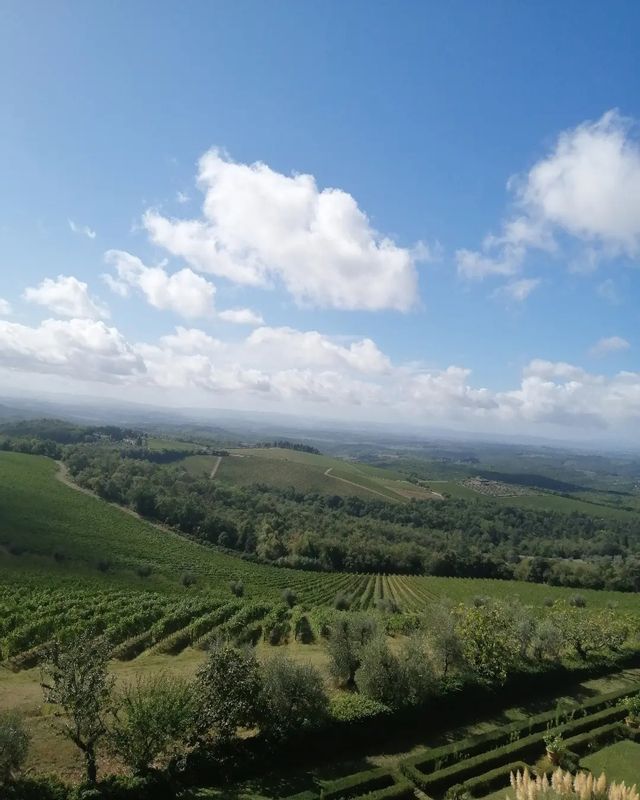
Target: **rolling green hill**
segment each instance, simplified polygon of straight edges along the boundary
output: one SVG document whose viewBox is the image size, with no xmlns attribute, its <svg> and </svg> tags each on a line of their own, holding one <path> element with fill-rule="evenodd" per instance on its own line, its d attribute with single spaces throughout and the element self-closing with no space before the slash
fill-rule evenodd
<svg viewBox="0 0 640 800">
<path fill-rule="evenodd" d="M 401 473 L 321 455 L 273 447 L 269 448 L 244 448 L 231 451 L 230 455 L 223 457 L 214 477 L 221 482 L 244 486 L 260 483 L 279 488 L 293 488 L 299 491 L 360 497 L 364 499 L 380 499 L 404 502 L 412 497 L 423 499 L 439 499 L 437 494 L 408 482 Z M 213 456 L 188 456 L 183 463 L 192 474 L 210 474 L 218 459 Z"/>
</svg>

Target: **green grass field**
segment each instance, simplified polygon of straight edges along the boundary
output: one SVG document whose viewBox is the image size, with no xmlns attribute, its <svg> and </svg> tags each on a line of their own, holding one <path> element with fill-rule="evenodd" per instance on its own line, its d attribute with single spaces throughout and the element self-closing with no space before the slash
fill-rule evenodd
<svg viewBox="0 0 640 800">
<path fill-rule="evenodd" d="M 501 505 L 569 513 L 577 512 L 605 519 L 627 519 L 636 517 L 638 513 L 603 502 L 601 496 L 591 495 L 567 497 L 549 492 L 540 492 L 529 495 L 502 497 L 488 497 L 480 494 L 457 480 L 430 480 L 418 485 L 407 480 L 407 474 L 398 469 L 377 467 L 359 462 L 279 448 L 244 448 L 231 451 L 231 455 L 223 458 L 215 476 L 216 480 L 234 485 L 247 486 L 260 483 L 282 489 L 293 488 L 299 491 L 359 497 L 363 499 L 379 499 L 404 502 L 412 498 L 439 500 L 441 495 L 457 499 L 494 502 Z M 216 456 L 186 456 L 182 463 L 192 475 L 209 476 L 217 460 Z"/>
<path fill-rule="evenodd" d="M 245 448 L 232 451 L 229 457 L 224 457 L 215 479 L 239 485 L 262 483 L 279 488 L 292 487 L 300 491 L 360 497 L 364 499 L 382 499 L 404 502 L 411 497 L 429 499 L 435 496 L 427 490 L 408 483 L 402 473 L 326 456 L 278 448 Z M 186 460 L 190 464 L 187 469 L 194 469 L 194 457 Z"/>
<path fill-rule="evenodd" d="M 542 493 L 535 495 L 528 495 L 513 497 L 495 498 L 494 501 L 504 506 L 516 506 L 544 510 L 558 511 L 564 513 L 578 512 L 594 517 L 617 519 L 637 519 L 639 513 L 603 504 L 586 502 L 578 497 L 566 497 L 550 493 Z"/>
<path fill-rule="evenodd" d="M 149 436 L 147 442 L 148 449 L 153 451 L 172 450 L 181 450 L 187 453 L 194 452 L 200 450 L 202 446 L 191 442 L 187 442 L 175 439 Z"/>
<path fill-rule="evenodd" d="M 587 756 L 581 760 L 580 766 L 591 771 L 594 775 L 598 776 L 604 772 L 609 781 L 624 782 L 629 786 L 635 785 L 640 786 L 640 744 L 629 740 L 624 740 L 607 746 L 596 752 Z"/>
</svg>

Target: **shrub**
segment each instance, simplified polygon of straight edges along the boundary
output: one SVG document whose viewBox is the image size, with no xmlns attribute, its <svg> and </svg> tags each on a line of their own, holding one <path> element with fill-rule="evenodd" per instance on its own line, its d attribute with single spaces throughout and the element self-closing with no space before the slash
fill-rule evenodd
<svg viewBox="0 0 640 800">
<path fill-rule="evenodd" d="M 145 578 L 150 576 L 152 572 L 152 567 L 147 564 L 137 566 L 136 571 L 137 575 L 142 578 Z"/>
<path fill-rule="evenodd" d="M 282 593 L 282 600 L 289 608 L 293 608 L 297 602 L 297 596 L 294 590 L 290 588 L 285 588 Z"/>
<path fill-rule="evenodd" d="M 182 585 L 186 588 L 193 586 L 197 581 L 196 577 L 190 573 L 186 573 L 182 575 L 181 580 Z"/>
<path fill-rule="evenodd" d="M 138 679 L 136 684 L 125 686 L 121 694 L 118 712 L 113 723 L 109 738 L 111 749 L 138 775 L 144 775 L 158 759 L 175 755 L 184 743 L 193 723 L 194 711 L 194 700 L 192 688 L 186 681 L 162 673 Z"/>
<path fill-rule="evenodd" d="M 329 714 L 331 718 L 341 723 L 352 723 L 367 720 L 374 720 L 388 715 L 392 712 L 389 707 L 369 697 L 351 692 L 339 692 L 331 696 L 329 704 Z"/>
<path fill-rule="evenodd" d="M 22 718 L 17 712 L 3 710 L 0 714 L 0 785 L 7 784 L 23 766 L 27 756 L 30 738 L 25 729 Z"/>
<path fill-rule="evenodd" d="M 552 800 L 600 800 L 607 798 L 611 800 L 639 800 L 640 796 L 635 787 L 628 787 L 624 784 L 613 783 L 608 785 L 604 773 L 597 778 L 593 774 L 585 772 L 578 772 L 575 776 L 560 769 L 553 772 L 550 782 L 546 775 L 534 777 L 526 770 L 510 774 L 510 781 L 516 800 L 541 800 L 545 798 Z"/>
<path fill-rule="evenodd" d="M 231 581 L 229 585 L 231 593 L 236 597 L 240 597 L 244 596 L 245 589 L 244 584 L 241 579 L 237 579 Z"/>
<path fill-rule="evenodd" d="M 335 609 L 343 611 L 349 610 L 351 606 L 352 600 L 351 596 L 344 592 L 338 592 L 335 597 L 333 605 Z"/>
<path fill-rule="evenodd" d="M 68 787 L 53 778 L 49 778 L 21 777 L 4 787 L 2 796 L 3 800 L 69 800 L 69 794 Z"/>
<path fill-rule="evenodd" d="M 295 627 L 295 639 L 302 644 L 310 644 L 314 642 L 315 638 L 312 627 L 307 616 L 302 614 L 297 621 Z"/>
<path fill-rule="evenodd" d="M 234 737 L 239 728 L 251 727 L 259 723 L 262 717 L 261 699 L 262 695 L 262 685 L 260 668 L 254 653 L 248 649 L 236 647 L 228 643 L 215 641 L 206 662 L 200 667 L 197 674 L 196 695 L 198 699 L 197 724 L 197 732 L 202 738 L 212 734 L 222 740 L 228 740 Z"/>
<path fill-rule="evenodd" d="M 623 698 L 620 702 L 620 705 L 627 711 L 627 718 L 630 724 L 637 727 L 640 727 L 640 693 Z"/>
<path fill-rule="evenodd" d="M 363 647 L 361 653 L 361 663 L 355 674 L 355 682 L 359 691 L 369 697 L 392 708 L 398 708 L 406 703 L 406 689 L 404 682 L 403 671 L 398 658 L 390 651 L 384 639 L 377 637 Z"/>
<path fill-rule="evenodd" d="M 328 700 L 320 673 L 311 664 L 297 664 L 283 657 L 274 657 L 266 662 L 263 669 L 263 685 L 264 729 L 269 735 L 283 737 L 291 733 L 318 726 L 327 717 L 328 707 Z"/>
</svg>

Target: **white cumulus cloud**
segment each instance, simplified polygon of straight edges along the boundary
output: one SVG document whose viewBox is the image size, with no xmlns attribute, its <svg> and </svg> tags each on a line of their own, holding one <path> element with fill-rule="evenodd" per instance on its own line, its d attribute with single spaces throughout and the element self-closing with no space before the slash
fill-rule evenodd
<svg viewBox="0 0 640 800">
<path fill-rule="evenodd" d="M 56 279 L 46 278 L 38 286 L 26 288 L 23 296 L 25 300 L 46 307 L 51 311 L 63 317 L 97 319 L 110 317 L 108 309 L 98 301 L 90 296 L 87 284 L 72 276 L 59 275 Z"/>
<path fill-rule="evenodd" d="M 10 315 L 12 312 L 12 307 L 10 303 L 6 300 L 0 297 L 0 315 Z"/>
<path fill-rule="evenodd" d="M 527 174 L 511 179 L 508 186 L 514 193 L 513 213 L 503 222 L 500 235 L 488 235 L 479 251 L 458 250 L 456 254 L 459 275 L 466 278 L 482 278 L 492 275 L 510 275 L 519 271 L 530 249 L 562 253 L 562 240 L 573 242 L 574 247 L 582 248 L 578 256 L 571 256 L 570 265 L 573 271 L 592 271 L 602 259 L 618 255 L 634 258 L 640 254 L 640 143 L 635 125 L 612 109 L 596 121 L 585 122 L 560 134 L 550 152 L 534 164 Z"/>
<path fill-rule="evenodd" d="M 0 365 L 23 371 L 60 374 L 84 380 L 112 381 L 144 372 L 144 364 L 133 348 L 115 328 L 108 327 L 104 322 L 86 319 L 61 320 L 49 319 L 34 327 L 0 320 Z"/>
<path fill-rule="evenodd" d="M 169 219 L 153 209 L 146 212 L 143 222 L 152 240 L 172 254 L 185 259 L 193 268 L 225 278 L 237 284 L 263 286 L 279 280 L 299 303 L 343 309 L 409 309 L 417 300 L 416 260 L 427 255 L 424 246 L 409 249 L 398 246 L 393 240 L 378 233 L 352 196 L 343 190 L 331 188 L 319 189 L 313 176 L 302 174 L 287 176 L 273 170 L 263 163 L 237 164 L 215 149 L 206 153 L 199 161 L 198 183 L 204 194 L 203 217 L 199 219 Z"/>
<path fill-rule="evenodd" d="M 218 312 L 218 317 L 224 321 L 236 324 L 254 326 L 262 325 L 265 322 L 260 314 L 248 308 L 238 308 L 234 309 L 229 309 Z"/>
<path fill-rule="evenodd" d="M 247 339 L 247 344 L 257 355 L 260 360 L 269 359 L 298 366 L 331 367 L 344 367 L 358 372 L 374 374 L 388 372 L 391 367 L 390 359 L 381 352 L 373 341 L 367 338 L 355 341 L 345 347 L 316 331 L 303 332 L 287 327 L 260 327 L 253 331 Z"/>
<path fill-rule="evenodd" d="M 106 261 L 115 269 L 115 277 L 109 274 L 102 276 L 112 290 L 126 297 L 131 289 L 135 289 L 142 293 L 149 304 L 158 309 L 172 311 L 186 318 L 204 317 L 212 315 L 214 306 L 215 286 L 210 282 L 187 267 L 170 275 L 162 266 L 148 267 L 139 258 L 127 252 L 118 250 L 109 250 L 105 256 Z"/>
</svg>

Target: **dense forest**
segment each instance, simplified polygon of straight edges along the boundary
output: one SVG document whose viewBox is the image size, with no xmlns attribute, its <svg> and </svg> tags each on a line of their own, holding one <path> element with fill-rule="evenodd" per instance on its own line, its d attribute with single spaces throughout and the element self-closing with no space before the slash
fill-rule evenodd
<svg viewBox="0 0 640 800">
<path fill-rule="evenodd" d="M 127 452 L 92 446 L 67 447 L 63 458 L 74 480 L 109 501 L 129 506 L 145 517 L 162 522 L 200 540 L 264 562 L 314 570 L 419 573 L 457 577 L 513 578 L 565 586 L 640 591 L 640 520 L 601 519 L 583 514 L 500 506 L 488 500 L 412 501 L 406 504 L 277 489 L 258 484 L 250 487 L 232 487 L 191 475 L 180 465 L 160 465 L 128 456 Z"/>
</svg>

